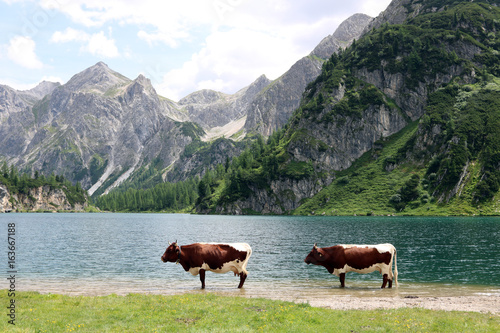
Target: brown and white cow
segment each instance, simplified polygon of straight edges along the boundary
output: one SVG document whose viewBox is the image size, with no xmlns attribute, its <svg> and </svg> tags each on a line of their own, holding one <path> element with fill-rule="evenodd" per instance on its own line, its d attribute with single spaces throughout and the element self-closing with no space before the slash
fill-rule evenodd
<svg viewBox="0 0 500 333">
<path fill-rule="evenodd" d="M 175 242 L 170 244 L 161 258 L 162 262 L 173 262 L 180 263 L 185 271 L 189 271 L 193 276 L 200 275 L 200 280 L 202 284 L 201 288 L 205 289 L 205 271 L 211 271 L 217 273 L 225 273 L 231 271 L 236 275 L 240 275 L 240 282 L 237 288 L 242 288 L 248 273 L 246 269 L 247 264 L 252 252 L 251 247 L 246 243 L 197 243 L 180 246 Z"/>
<path fill-rule="evenodd" d="M 325 267 L 330 274 L 334 274 L 340 278 L 341 287 L 345 287 L 345 273 L 352 271 L 363 274 L 378 271 L 383 275 L 383 283 L 381 288 L 385 288 L 388 281 L 390 289 L 392 286 L 393 276 L 398 287 L 397 276 L 398 274 L 396 261 L 397 257 L 396 248 L 391 244 L 365 245 L 338 245 L 330 247 L 320 248 L 314 243 L 314 247 L 304 261 L 308 264 L 320 265 Z M 394 277 L 392 270 L 392 264 L 394 260 Z"/>
</svg>

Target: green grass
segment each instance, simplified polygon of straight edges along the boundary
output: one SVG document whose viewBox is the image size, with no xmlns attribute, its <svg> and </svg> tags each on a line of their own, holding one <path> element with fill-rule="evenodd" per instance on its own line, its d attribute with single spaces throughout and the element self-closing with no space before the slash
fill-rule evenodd
<svg viewBox="0 0 500 333">
<path fill-rule="evenodd" d="M 16 292 L 16 326 L 10 325 L 6 315 L 0 322 L 0 331 L 19 332 L 261 332 L 434 332 L 496 332 L 500 326 L 500 317 L 495 315 L 466 312 L 451 312 L 420 309 L 374 310 L 370 311 L 360 310 L 342 311 L 311 307 L 307 304 L 297 304 L 289 302 L 237 297 L 224 297 L 208 293 L 194 295 L 190 294 L 171 296 L 132 294 L 125 296 L 112 295 L 99 297 L 80 296 L 76 297 L 32 292 Z M 2 290 L 0 300 L 0 304 L 8 305 L 7 291 Z"/>
</svg>

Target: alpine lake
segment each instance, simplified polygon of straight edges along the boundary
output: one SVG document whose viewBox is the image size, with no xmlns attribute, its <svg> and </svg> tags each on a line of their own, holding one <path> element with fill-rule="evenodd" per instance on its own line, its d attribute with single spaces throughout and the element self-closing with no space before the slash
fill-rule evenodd
<svg viewBox="0 0 500 333">
<path fill-rule="evenodd" d="M 306 217 L 284 216 L 232 216 L 165 214 L 69 213 L 46 214 L 37 213 L 13 213 L 0 215 L 2 241 L 7 249 L 8 225 L 15 225 L 15 254 L 16 290 L 75 295 L 125 295 L 129 293 L 172 294 L 211 292 L 232 296 L 245 296 L 302 300 L 319 295 L 351 295 L 360 297 L 400 295 L 441 296 L 480 295 L 500 295 L 500 217 Z M 398 288 L 380 290 L 382 277 L 378 272 L 362 275 L 353 272 L 346 274 L 346 288 L 341 288 L 337 277 L 328 273 L 324 267 L 305 264 L 304 260 L 315 242 L 321 247 L 343 244 L 368 244 L 391 243 L 397 248 Z M 253 251 L 247 267 L 249 274 L 243 289 L 236 289 L 240 279 L 230 272 L 225 274 L 206 273 L 206 289 L 202 291 L 199 279 L 173 263 L 163 263 L 160 259 L 169 243 L 175 241 L 181 245 L 197 242 L 248 242 Z M 4 272 L 11 271 L 4 257 Z"/>
</svg>

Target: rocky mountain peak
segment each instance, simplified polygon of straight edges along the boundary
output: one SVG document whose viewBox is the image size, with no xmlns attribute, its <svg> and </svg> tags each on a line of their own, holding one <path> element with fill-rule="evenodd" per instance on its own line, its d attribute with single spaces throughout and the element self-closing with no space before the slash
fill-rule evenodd
<svg viewBox="0 0 500 333">
<path fill-rule="evenodd" d="M 223 93 L 208 89 L 204 89 L 194 92 L 179 100 L 178 104 L 182 105 L 189 104 L 206 104 L 213 103 L 222 98 L 224 95 Z"/>
<path fill-rule="evenodd" d="M 365 14 L 358 13 L 351 16 L 340 24 L 336 30 L 333 35 L 337 40 L 345 42 L 352 42 L 353 39 L 358 38 L 363 31 L 364 28 L 373 18 Z"/>
<path fill-rule="evenodd" d="M 131 82 L 131 80 L 120 74 L 112 70 L 103 62 L 99 62 L 96 64 L 73 76 L 64 86 L 68 90 L 75 92 L 85 92 L 100 93 L 102 94 L 112 87 L 127 84 Z"/>
<path fill-rule="evenodd" d="M 271 80 L 266 77 L 266 75 L 261 75 L 261 76 L 257 78 L 254 82 L 249 85 L 246 90 L 245 93 L 249 98 L 252 98 L 258 93 L 272 82 Z"/>
<path fill-rule="evenodd" d="M 311 53 L 311 55 L 316 56 L 322 59 L 327 59 L 341 48 L 350 45 L 355 38 L 359 38 L 360 34 L 366 26 L 373 18 L 364 14 L 354 14 L 340 24 L 333 34 L 326 37 L 319 43 Z"/>
<path fill-rule="evenodd" d="M 156 94 L 156 92 L 153 86 L 152 85 L 151 80 L 145 77 L 144 75 L 140 74 L 133 82 L 134 85 L 139 85 L 143 87 L 149 94 Z"/>
<path fill-rule="evenodd" d="M 453 3 L 453 1 L 432 1 L 410 0 L 393 0 L 386 9 L 378 16 L 366 27 L 365 32 L 369 31 L 374 28 L 378 28 L 386 23 L 391 24 L 403 24 L 408 19 L 415 17 L 420 14 L 426 12 L 433 12 L 441 10 L 446 6 Z"/>
<path fill-rule="evenodd" d="M 128 103 L 132 103 L 133 99 L 137 96 L 141 99 L 145 96 L 148 96 L 157 100 L 158 98 L 156 91 L 152 85 L 150 80 L 143 75 L 141 74 L 126 87 L 126 91 L 125 98 Z"/>
<path fill-rule="evenodd" d="M 250 86 L 250 87 L 257 86 L 264 86 L 272 82 L 271 80 L 267 78 L 265 74 L 263 74 L 254 81 Z"/>
<path fill-rule="evenodd" d="M 55 89 L 61 85 L 60 83 L 56 82 L 42 81 L 35 87 L 29 90 L 25 91 L 23 91 L 23 93 L 31 96 L 37 99 L 41 99 L 45 96 L 51 93 Z"/>
</svg>

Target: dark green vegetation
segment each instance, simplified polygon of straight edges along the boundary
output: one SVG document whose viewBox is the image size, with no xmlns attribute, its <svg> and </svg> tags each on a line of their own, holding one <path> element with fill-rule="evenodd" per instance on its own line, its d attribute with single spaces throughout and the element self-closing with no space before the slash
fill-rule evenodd
<svg viewBox="0 0 500 333">
<path fill-rule="evenodd" d="M 33 177 L 27 173 L 22 173 L 13 165 L 9 167 L 5 161 L 2 165 L 0 172 L 0 184 L 4 184 L 7 188 L 10 194 L 20 194 L 28 196 L 30 195 L 30 189 L 39 187 L 48 186 L 52 189 L 63 189 L 68 201 L 73 207 L 75 203 L 83 203 L 87 201 L 86 191 L 82 189 L 81 185 L 78 183 L 74 185 L 62 176 L 52 174 L 48 177 L 45 176 L 36 172 Z"/>
<path fill-rule="evenodd" d="M 125 296 L 112 295 L 100 297 L 90 297 L 82 296 L 74 297 L 51 294 L 43 295 L 32 292 L 16 292 L 16 326 L 8 324 L 6 318 L 0 322 L 0 330 L 12 332 L 182 332 L 312 332 L 353 332 L 372 331 L 395 332 L 405 331 L 426 332 L 495 332 L 500 324 L 499 316 L 475 313 L 436 311 L 421 309 L 374 310 L 366 311 L 357 310 L 349 311 L 332 310 L 312 307 L 306 304 L 236 297 L 223 297 L 208 293 L 202 294 L 169 296 L 132 294 Z M 7 292 L 2 290 L 0 300 L 2 304 L 8 304 Z"/>
</svg>

